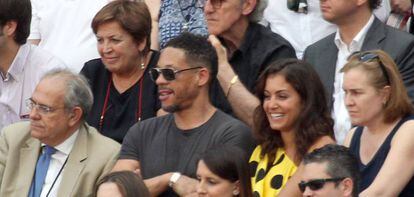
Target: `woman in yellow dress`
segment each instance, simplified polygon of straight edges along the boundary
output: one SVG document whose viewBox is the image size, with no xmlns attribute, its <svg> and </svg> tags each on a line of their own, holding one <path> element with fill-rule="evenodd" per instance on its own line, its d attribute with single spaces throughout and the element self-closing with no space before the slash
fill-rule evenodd
<svg viewBox="0 0 414 197">
<path fill-rule="evenodd" d="M 334 143 L 333 123 L 327 103 L 324 88 L 317 74 L 310 65 L 302 61 L 294 59 L 287 59 L 272 63 L 261 75 L 258 80 L 256 92 L 261 104 L 255 111 L 254 120 L 254 133 L 259 143 L 250 158 L 251 176 L 252 185 L 254 196 L 278 196 L 284 187 L 283 193 L 287 196 L 296 196 L 300 195 L 297 184 L 299 182 L 301 169 L 300 164 L 304 155 L 316 148 L 322 147 L 327 144 Z"/>
</svg>

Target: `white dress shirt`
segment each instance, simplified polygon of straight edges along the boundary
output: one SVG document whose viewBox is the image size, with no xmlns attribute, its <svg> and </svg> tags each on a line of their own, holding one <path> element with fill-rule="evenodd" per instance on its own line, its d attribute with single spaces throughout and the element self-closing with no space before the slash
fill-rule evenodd
<svg viewBox="0 0 414 197">
<path fill-rule="evenodd" d="M 96 38 L 92 31 L 91 24 L 92 20 L 95 15 L 103 6 L 107 4 L 110 0 L 31 0 L 32 6 L 32 11 L 31 30 L 29 39 L 40 39 L 39 47 L 44 49 L 63 60 L 68 67 L 75 72 L 79 72 L 83 67 L 85 62 L 99 57 Z"/>
<path fill-rule="evenodd" d="M 340 71 L 344 66 L 347 62 L 347 57 L 353 53 L 353 52 L 360 51 L 367 33 L 374 20 L 374 15 L 372 15 L 367 23 L 353 39 L 349 45 L 349 46 L 342 40 L 339 33 L 339 29 L 337 30 L 334 41 L 338 49 L 338 53 L 336 65 L 335 77 L 333 98 L 334 100 L 334 104 L 332 114 L 335 122 L 334 125 L 335 138 L 336 138 L 338 144 L 342 144 L 346 136 L 352 125 L 350 119 L 348 112 L 345 106 L 345 94 L 343 90 L 343 73 L 340 73 Z"/>
<path fill-rule="evenodd" d="M 4 127 L 12 123 L 22 120 L 28 119 L 29 110 L 25 107 L 25 100 L 31 97 L 32 93 L 40 79 L 46 72 L 54 68 L 61 67 L 65 67 L 63 62 L 52 56 L 52 55 L 36 46 L 28 44 L 23 44 L 19 49 L 7 73 L 2 75 L 0 78 L 0 130 Z"/>
<path fill-rule="evenodd" d="M 287 39 L 294 48 L 299 59 L 302 59 L 304 51 L 306 47 L 336 31 L 336 26 L 324 20 L 320 8 L 320 0 L 307 0 L 308 4 L 308 14 L 294 12 L 287 8 L 287 0 L 268 0 L 268 5 L 264 11 L 264 18 L 262 22 L 265 26 L 269 25 L 272 31 Z M 383 0 L 383 5 L 374 11 L 375 15 L 383 22 L 387 19 L 390 12 L 389 0 Z"/>
<path fill-rule="evenodd" d="M 57 197 L 57 193 L 61 182 L 64 171 L 64 167 L 67 165 L 66 161 L 72 149 L 79 132 L 79 130 L 78 130 L 74 133 L 67 139 L 62 143 L 54 147 L 57 151 L 52 156 L 47 173 L 40 197 L 45 197 L 49 193 L 48 197 Z M 42 144 L 43 147 L 46 144 Z M 54 184 L 52 183 L 55 182 Z"/>
</svg>

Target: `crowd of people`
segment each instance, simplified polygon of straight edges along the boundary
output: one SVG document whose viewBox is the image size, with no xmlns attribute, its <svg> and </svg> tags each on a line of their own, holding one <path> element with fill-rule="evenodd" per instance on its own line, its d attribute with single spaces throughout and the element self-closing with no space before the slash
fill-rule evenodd
<svg viewBox="0 0 414 197">
<path fill-rule="evenodd" d="M 293 196 L 370 196 L 414 196 L 414 99 L 414 36 L 409 31 L 414 29 L 412 0 L 372 0 L 360 1 L 338 0 L 91 0 L 0 0 L 0 196 L 58 197 L 63 196 L 130 196 L 238 196 L 242 197 Z M 402 19 L 396 25 L 395 17 Z"/>
</svg>

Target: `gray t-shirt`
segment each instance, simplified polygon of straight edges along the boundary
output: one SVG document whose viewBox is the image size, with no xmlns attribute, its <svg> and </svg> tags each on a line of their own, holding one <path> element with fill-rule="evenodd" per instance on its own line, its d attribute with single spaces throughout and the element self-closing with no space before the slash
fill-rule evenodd
<svg viewBox="0 0 414 197">
<path fill-rule="evenodd" d="M 195 178 L 197 162 L 201 154 L 210 148 L 221 144 L 234 145 L 239 147 L 246 151 L 246 154 L 250 154 L 255 145 L 249 128 L 243 123 L 219 110 L 217 110 L 213 116 L 204 124 L 196 128 L 189 130 L 181 130 L 176 126 L 173 115 L 169 114 L 161 117 L 152 118 L 138 123 L 131 127 L 123 142 L 119 159 L 132 159 L 140 161 L 141 174 L 144 179 L 150 178 L 170 172 L 179 172 L 190 177 Z M 175 196 L 171 189 L 160 196 Z"/>
</svg>

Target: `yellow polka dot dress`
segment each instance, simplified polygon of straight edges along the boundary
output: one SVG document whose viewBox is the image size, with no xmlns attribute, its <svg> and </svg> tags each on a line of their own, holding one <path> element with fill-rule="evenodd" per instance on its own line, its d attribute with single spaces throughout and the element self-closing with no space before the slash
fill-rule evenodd
<svg viewBox="0 0 414 197">
<path fill-rule="evenodd" d="M 261 147 L 259 144 L 255 149 L 251 156 L 249 161 L 252 178 L 251 178 L 254 197 L 272 197 L 277 196 L 290 177 L 294 174 L 297 168 L 293 161 L 289 159 L 285 153 L 284 149 L 280 148 L 277 150 L 275 159 L 273 164 L 268 165 L 268 154 L 261 158 L 260 159 Z"/>
</svg>

